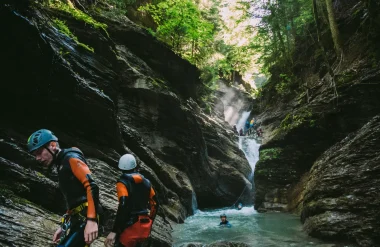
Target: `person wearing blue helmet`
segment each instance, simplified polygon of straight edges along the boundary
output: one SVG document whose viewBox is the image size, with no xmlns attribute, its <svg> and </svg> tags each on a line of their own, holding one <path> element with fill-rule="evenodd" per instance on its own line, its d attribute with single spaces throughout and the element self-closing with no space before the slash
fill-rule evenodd
<svg viewBox="0 0 380 247">
<path fill-rule="evenodd" d="M 27 144 L 28 151 L 34 156 L 38 162 L 47 167 L 51 167 L 54 163 L 57 167 L 59 182 L 59 186 L 66 201 L 67 211 L 62 219 L 61 226 L 55 233 L 52 241 L 60 247 L 83 247 L 91 244 L 98 236 L 98 214 L 101 209 L 99 201 L 99 188 L 92 178 L 89 168 L 82 152 L 77 148 L 60 149 L 57 137 L 50 130 L 44 129 L 40 129 L 32 134 L 28 139 Z"/>
<path fill-rule="evenodd" d="M 227 218 L 226 214 L 221 214 L 223 215 L 220 215 L 221 222 L 220 222 L 219 226 L 223 226 L 230 227 L 232 226 L 227 219 Z"/>
</svg>

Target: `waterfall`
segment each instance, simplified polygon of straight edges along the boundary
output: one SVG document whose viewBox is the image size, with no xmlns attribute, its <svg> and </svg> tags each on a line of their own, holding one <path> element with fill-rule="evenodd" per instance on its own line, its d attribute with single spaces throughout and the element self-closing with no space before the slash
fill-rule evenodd
<svg viewBox="0 0 380 247">
<path fill-rule="evenodd" d="M 237 131 L 241 131 L 239 130 L 242 129 L 244 130 L 244 127 L 247 120 L 250 114 L 250 111 L 246 111 L 248 112 L 243 112 L 241 117 L 236 124 L 237 130 Z"/>
<path fill-rule="evenodd" d="M 259 159 L 259 149 L 260 145 L 253 136 L 239 136 L 239 140 L 238 145 L 239 149 L 243 151 L 252 171 L 248 178 L 249 181 L 252 181 L 255 167 L 256 164 Z M 236 124 L 237 130 L 244 129 L 245 124 L 250 114 L 250 111 L 245 111 L 247 112 L 243 112 L 240 118 Z M 193 190 L 192 197 L 192 210 L 194 215 L 197 212 L 199 212 L 198 209 L 197 201 L 195 192 Z"/>
<path fill-rule="evenodd" d="M 259 149 L 260 145 L 253 136 L 239 136 L 239 149 L 243 151 L 247 160 L 248 160 L 250 166 L 252 170 L 252 172 L 249 177 L 249 180 L 252 180 L 254 172 L 255 166 L 259 159 Z M 237 129 L 239 130 L 244 127 L 245 124 L 250 114 L 249 110 L 248 112 L 243 112 L 241 117 L 237 123 Z"/>
<path fill-rule="evenodd" d="M 195 192 L 194 191 L 193 189 L 192 196 L 192 206 L 193 214 L 195 214 L 198 209 L 198 206 Z"/>
<path fill-rule="evenodd" d="M 252 172 L 249 177 L 249 180 L 252 180 L 254 172 L 255 166 L 259 159 L 259 150 L 260 144 L 251 136 L 239 136 L 239 149 L 243 151 L 247 160 L 248 160 L 250 166 L 252 170 Z"/>
</svg>

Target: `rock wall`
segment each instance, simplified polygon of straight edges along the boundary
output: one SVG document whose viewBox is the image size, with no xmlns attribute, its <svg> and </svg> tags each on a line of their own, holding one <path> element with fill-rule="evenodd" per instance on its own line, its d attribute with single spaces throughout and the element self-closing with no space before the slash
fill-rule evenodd
<svg viewBox="0 0 380 247">
<path fill-rule="evenodd" d="M 243 153 L 237 147 L 235 138 L 224 121 L 205 115 L 197 105 L 197 90 L 203 85 L 199 80 L 199 71 L 187 61 L 183 60 L 145 31 L 126 19 L 110 19 L 103 16 L 93 15 L 96 19 L 108 25 L 107 32 L 73 16 L 65 11 L 44 7 L 38 3 L 21 1 L 16 3 L 0 4 L 0 25 L 3 33 L 2 52 L 2 82 L 0 86 L 0 101 L 2 116 L 0 131 L 0 211 L 5 217 L 0 217 L 0 242 L 10 246 L 47 246 L 58 224 L 59 217 L 65 210 L 63 200 L 58 188 L 56 171 L 44 171 L 26 151 L 26 140 L 33 131 L 42 128 L 50 129 L 58 136 L 61 147 L 77 146 L 84 152 L 101 192 L 101 202 L 106 211 L 102 219 L 104 234 L 108 233 L 112 225 L 117 205 L 115 182 L 120 173 L 116 169 L 119 156 L 128 152 L 136 155 L 142 174 L 150 179 L 158 193 L 162 206 L 154 226 L 150 246 L 171 246 L 170 222 L 179 223 L 192 213 L 197 201 L 199 207 L 231 206 L 245 186 L 250 185 L 246 178 L 251 171 Z M 95 49 L 93 53 L 60 31 L 55 23 L 57 19 L 64 22 L 79 42 Z M 100 240 L 95 246 L 103 245 Z M 169 221 L 162 219 L 165 214 Z"/>
<path fill-rule="evenodd" d="M 379 246 L 378 231 L 376 225 L 379 216 L 373 210 L 374 205 L 379 206 L 377 200 L 373 200 L 373 193 L 379 197 L 379 188 L 376 164 L 363 148 L 367 145 L 375 153 L 379 152 L 379 146 L 373 143 L 378 137 L 375 116 L 380 113 L 380 77 L 378 49 L 376 42 L 379 29 L 378 18 L 371 21 L 359 21 L 369 12 L 364 1 L 350 1 L 336 5 L 339 28 L 344 38 L 344 60 L 335 57 L 331 39 L 327 30 L 322 33 L 322 41 L 335 74 L 337 96 L 327 69 L 326 62 L 320 52 L 318 44 L 299 39 L 294 60 L 293 74 L 309 87 L 287 96 L 281 96 L 276 93 L 275 84 L 281 70 L 277 67 L 273 66 L 271 82 L 264 87 L 264 97 L 261 102 L 263 108 L 255 107 L 255 112 L 264 132 L 264 140 L 260 150 L 260 159 L 256 166 L 254 179 L 256 190 L 255 207 L 261 211 L 271 210 L 282 211 L 290 211 L 301 215 L 306 231 L 314 236 L 358 243 L 363 246 Z M 363 202 L 370 202 L 368 207 L 363 206 Z M 377 11 L 380 5 L 375 4 Z M 372 175 L 359 175 L 368 173 Z M 359 218 L 364 221 L 359 223 Z M 360 193 L 360 199 L 356 200 Z"/>
<path fill-rule="evenodd" d="M 360 246 L 377 246 L 380 242 L 380 214 L 378 210 L 380 203 L 379 197 L 380 179 L 380 116 L 376 116 L 368 123 L 356 132 L 348 136 L 340 142 L 336 144 L 320 156 L 311 169 L 308 181 L 304 192 L 303 209 L 301 218 L 308 233 L 313 236 L 335 239 L 341 239 L 354 241 L 360 244 Z"/>
</svg>

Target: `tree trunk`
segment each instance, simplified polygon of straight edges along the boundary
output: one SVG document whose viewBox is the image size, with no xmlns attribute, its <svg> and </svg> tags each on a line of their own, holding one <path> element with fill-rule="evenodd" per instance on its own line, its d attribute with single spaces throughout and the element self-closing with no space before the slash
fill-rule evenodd
<svg viewBox="0 0 380 247">
<path fill-rule="evenodd" d="M 322 51 L 322 55 L 328 68 L 328 72 L 331 77 L 331 82 L 333 89 L 334 96 L 337 100 L 339 96 L 336 87 L 336 79 L 335 81 L 336 76 L 329 61 L 327 57 L 326 52 L 322 43 L 320 36 L 321 32 L 320 31 L 320 25 L 317 7 L 317 0 L 313 0 L 313 9 L 314 17 L 317 29 L 318 44 L 320 48 Z M 327 1 L 329 0 L 325 0 Z"/>
<path fill-rule="evenodd" d="M 333 40 L 336 53 L 337 53 L 338 57 L 342 55 L 343 53 L 342 45 L 341 42 L 340 35 L 337 23 L 335 17 L 333 6 L 333 0 L 326 0 L 326 5 L 327 9 L 330 28 Z"/>
<path fill-rule="evenodd" d="M 320 26 L 319 17 L 317 9 L 317 4 L 316 0 L 313 0 L 313 11 L 315 23 L 316 24 L 317 34 L 318 42 L 320 42 Z"/>
<path fill-rule="evenodd" d="M 287 50 L 285 46 L 285 42 L 284 42 L 280 29 L 280 27 L 277 23 L 276 27 L 277 29 L 276 33 L 277 31 L 277 36 L 279 40 L 280 44 L 280 49 L 284 56 L 287 57 L 288 57 Z"/>
</svg>

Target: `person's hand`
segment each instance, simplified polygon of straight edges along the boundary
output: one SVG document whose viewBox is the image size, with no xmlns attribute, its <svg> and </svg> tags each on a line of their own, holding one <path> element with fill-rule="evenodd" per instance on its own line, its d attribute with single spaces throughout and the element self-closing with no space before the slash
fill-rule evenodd
<svg viewBox="0 0 380 247">
<path fill-rule="evenodd" d="M 98 237 L 98 226 L 97 222 L 93 221 L 87 220 L 86 227 L 85 225 L 84 235 L 85 243 L 89 245 Z"/>
<path fill-rule="evenodd" d="M 53 243 L 57 244 L 59 241 L 62 233 L 62 229 L 60 226 L 56 231 L 53 237 Z"/>
<path fill-rule="evenodd" d="M 107 237 L 104 243 L 104 244 L 106 247 L 110 247 L 114 246 L 116 235 L 116 233 L 112 232 L 110 232 Z"/>
</svg>

